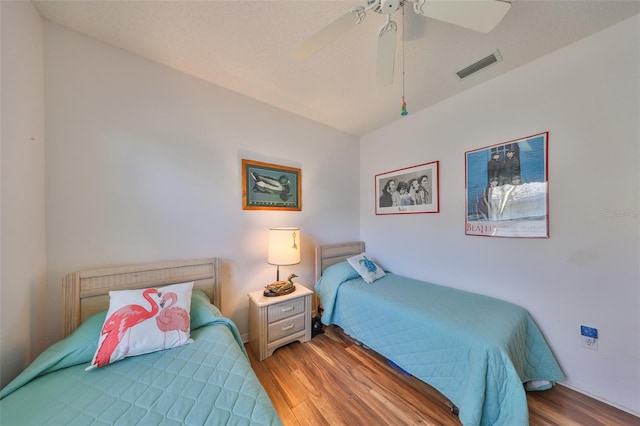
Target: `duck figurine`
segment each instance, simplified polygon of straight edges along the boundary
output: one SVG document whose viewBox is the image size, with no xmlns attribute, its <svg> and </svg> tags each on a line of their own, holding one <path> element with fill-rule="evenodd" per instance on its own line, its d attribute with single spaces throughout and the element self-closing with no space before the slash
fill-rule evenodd
<svg viewBox="0 0 640 426">
<path fill-rule="evenodd" d="M 254 183 L 253 192 L 259 192 L 279 195 L 282 200 L 286 202 L 289 197 L 290 186 L 290 181 L 286 176 L 282 175 L 277 179 L 270 176 L 260 175 L 254 172 L 250 172 Z"/>
<path fill-rule="evenodd" d="M 263 292 L 264 296 L 271 297 L 279 296 L 291 293 L 296 290 L 292 279 L 298 276 L 293 273 L 288 276 L 288 279 L 285 281 L 277 281 L 267 286 Z"/>
</svg>

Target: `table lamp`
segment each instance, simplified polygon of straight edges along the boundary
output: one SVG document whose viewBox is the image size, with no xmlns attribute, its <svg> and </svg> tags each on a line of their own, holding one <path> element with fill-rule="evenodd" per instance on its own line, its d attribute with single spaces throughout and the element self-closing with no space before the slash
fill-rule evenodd
<svg viewBox="0 0 640 426">
<path fill-rule="evenodd" d="M 279 266 L 292 265 L 300 263 L 301 259 L 300 250 L 300 232 L 299 228 L 269 228 L 268 258 L 268 263 L 277 266 L 277 270 L 276 281 L 267 287 L 264 292 L 265 296 L 277 296 L 290 293 L 295 290 L 292 280 L 296 275 L 292 273 L 287 281 L 280 281 L 279 276 Z"/>
</svg>

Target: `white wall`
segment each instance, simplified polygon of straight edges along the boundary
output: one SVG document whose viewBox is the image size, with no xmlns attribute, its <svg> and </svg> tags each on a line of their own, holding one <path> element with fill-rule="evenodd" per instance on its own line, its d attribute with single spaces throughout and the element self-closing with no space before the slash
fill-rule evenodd
<svg viewBox="0 0 640 426">
<path fill-rule="evenodd" d="M 45 321 L 44 312 L 47 296 L 45 281 L 46 268 L 44 195 L 45 191 L 44 96 L 42 20 L 30 2 L 1 1 L 0 5 L 1 25 L 1 135 L 0 154 L 1 160 L 0 267 L 1 274 L 0 289 L 0 386 L 4 386 L 31 361 L 34 343 L 42 338 L 41 325 Z"/>
<path fill-rule="evenodd" d="M 524 305 L 542 328 L 567 375 L 567 384 L 639 415 L 640 287 L 640 246 L 639 57 L 637 17 L 430 108 L 363 137 L 360 146 L 353 138 L 46 23 L 43 66 L 42 22 L 29 2 L 1 2 L 2 81 L 1 202 L 1 374 L 2 386 L 37 353 L 60 336 L 60 284 L 63 273 L 91 267 L 189 257 L 218 256 L 224 259 L 225 310 L 246 334 L 246 293 L 273 280 L 274 268 L 266 264 L 266 229 L 271 226 L 301 226 L 303 235 L 303 264 L 282 271 L 296 271 L 309 286 L 313 280 L 313 249 L 316 244 L 352 240 L 363 237 L 369 251 L 387 267 L 418 278 L 499 297 Z M 493 239 L 464 236 L 464 151 L 548 130 L 550 134 L 549 156 L 551 236 L 548 240 Z M 441 160 L 441 213 L 433 215 L 374 216 L 373 183 L 374 174 L 431 160 Z M 240 168 L 241 157 L 301 167 L 303 178 L 303 209 L 302 213 L 241 211 Z M 598 353 L 579 347 L 579 324 L 595 325 L 601 334 Z M 44 144 L 43 67 L 46 73 L 46 149 Z"/>
<path fill-rule="evenodd" d="M 640 415 L 640 224 L 639 31 L 640 20 L 638 16 L 540 59 L 428 109 L 408 115 L 405 119 L 362 137 L 360 181 L 361 235 L 370 254 L 391 270 L 436 283 L 499 297 L 519 304 L 528 309 L 545 334 L 566 375 L 566 385 Z M 550 239 L 516 239 L 473 237 L 464 235 L 465 201 L 464 151 L 524 137 L 549 130 Z M 435 160 L 440 160 L 440 214 L 374 216 L 374 174 Z M 599 348 L 598 352 L 580 347 L 580 328 L 582 324 L 599 328 Z M 411 93 L 406 96 L 410 111 Z"/>
<path fill-rule="evenodd" d="M 47 147 L 47 280 L 50 291 L 47 344 L 59 337 L 61 312 L 60 283 L 64 273 L 89 268 L 163 260 L 215 256 L 223 258 L 223 312 L 236 322 L 242 334 L 248 333 L 248 293 L 275 281 L 276 267 L 266 264 L 268 227 L 277 226 L 300 226 L 302 237 L 302 264 L 281 268 L 281 276 L 295 270 L 301 283 L 313 287 L 315 244 L 359 238 L 358 164 L 359 139 L 293 115 L 46 22 L 45 27 L 45 76 Z M 302 212 L 242 211 L 241 158 L 299 167 L 302 174 Z"/>
</svg>

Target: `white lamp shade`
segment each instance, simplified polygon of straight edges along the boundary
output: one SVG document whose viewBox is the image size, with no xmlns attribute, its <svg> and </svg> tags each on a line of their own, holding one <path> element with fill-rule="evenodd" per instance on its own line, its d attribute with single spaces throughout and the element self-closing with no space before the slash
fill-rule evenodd
<svg viewBox="0 0 640 426">
<path fill-rule="evenodd" d="M 300 263 L 301 258 L 300 251 L 300 232 L 299 228 L 269 228 L 269 234 L 268 257 L 268 263 L 274 265 L 291 265 Z"/>
</svg>

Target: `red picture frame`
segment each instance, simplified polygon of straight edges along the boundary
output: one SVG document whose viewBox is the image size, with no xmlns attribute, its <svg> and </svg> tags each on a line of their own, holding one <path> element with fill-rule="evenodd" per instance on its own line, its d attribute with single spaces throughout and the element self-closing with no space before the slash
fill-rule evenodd
<svg viewBox="0 0 640 426">
<path fill-rule="evenodd" d="M 439 160 L 425 163 L 375 175 L 375 215 L 439 213 Z"/>
</svg>

